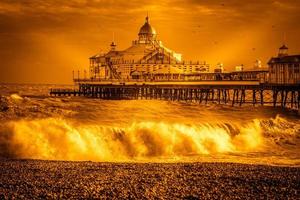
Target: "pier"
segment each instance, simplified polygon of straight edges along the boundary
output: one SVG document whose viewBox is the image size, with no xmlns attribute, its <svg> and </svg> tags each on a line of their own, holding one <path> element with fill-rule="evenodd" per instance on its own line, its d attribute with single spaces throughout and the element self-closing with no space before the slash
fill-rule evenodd
<svg viewBox="0 0 300 200">
<path fill-rule="evenodd" d="M 241 106 L 245 104 L 258 105 L 266 105 L 299 110 L 300 94 L 300 55 L 288 55 L 288 49 L 286 44 L 279 48 L 278 56 L 270 58 L 268 63 L 268 67 L 262 67 L 260 62 L 256 62 L 253 68 L 244 69 L 244 65 L 236 66 L 235 71 L 227 71 L 223 68 L 223 64 L 218 65 L 214 70 L 210 70 L 210 65 L 204 61 L 186 61 L 182 59 L 181 54 L 166 48 L 156 36 L 156 32 L 150 24 L 148 15 L 145 20 L 145 24 L 140 28 L 138 35 L 138 39 L 133 41 L 130 47 L 121 51 L 117 49 L 117 44 L 113 41 L 108 52 L 100 52 L 89 58 L 90 64 L 88 72 L 84 70 L 84 78 L 80 78 L 80 72 L 77 73 L 77 78 L 75 78 L 75 72 L 73 70 L 73 80 L 78 89 L 50 89 L 50 96 L 81 96 L 93 98 L 121 100 L 124 99 L 154 99 L 172 101 L 182 101 L 193 102 L 203 104 L 213 103 L 218 104 L 226 104 L 234 106 Z"/>
<path fill-rule="evenodd" d="M 127 100 L 134 99 L 152 99 L 174 101 L 180 101 L 193 102 L 201 104 L 215 103 L 218 104 L 226 104 L 234 106 L 241 106 L 245 104 L 260 105 L 271 105 L 275 107 L 281 107 L 299 110 L 300 104 L 300 85 L 290 85 L 262 84 L 257 81 L 199 81 L 195 82 L 126 82 L 128 83 L 114 82 L 80 83 L 77 89 L 50 89 L 50 96 L 83 96 L 93 98 L 118 100 L 127 99 Z"/>
</svg>

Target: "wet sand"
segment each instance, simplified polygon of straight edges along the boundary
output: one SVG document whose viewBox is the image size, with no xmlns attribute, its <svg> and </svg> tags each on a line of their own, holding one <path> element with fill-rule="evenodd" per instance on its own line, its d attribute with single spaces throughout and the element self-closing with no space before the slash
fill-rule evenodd
<svg viewBox="0 0 300 200">
<path fill-rule="evenodd" d="M 169 163 L 165 164 L 157 163 L 106 163 L 84 162 L 45 161 L 31 160 L 0 160 L 0 199 L 22 198 L 31 199 L 85 198 L 126 199 L 204 199 L 300 199 L 300 167 L 285 167 L 261 165 L 238 164 L 228 163 Z"/>
</svg>

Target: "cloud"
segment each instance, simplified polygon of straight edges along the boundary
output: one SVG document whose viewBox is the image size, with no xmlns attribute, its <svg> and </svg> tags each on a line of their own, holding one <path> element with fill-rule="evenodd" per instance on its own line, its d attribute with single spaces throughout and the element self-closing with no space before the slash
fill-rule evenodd
<svg viewBox="0 0 300 200">
<path fill-rule="evenodd" d="M 65 71 L 57 81 L 69 80 L 68 70 L 77 62 L 87 69 L 88 57 L 101 49 L 107 48 L 112 36 L 112 32 L 116 32 L 116 38 L 120 49 L 128 47 L 131 41 L 136 38 L 138 29 L 143 23 L 145 15 L 149 11 L 150 21 L 157 31 L 159 37 L 168 47 L 181 53 L 189 59 L 200 58 L 212 63 L 222 61 L 230 66 L 255 60 L 259 57 L 264 61 L 274 54 L 284 31 L 296 52 L 300 50 L 298 36 L 300 32 L 299 22 L 300 16 L 300 1 L 296 0 L 225 0 L 159 0 L 155 1 L 145 0 L 133 0 L 129 1 L 119 0 L 70 0 L 66 1 L 56 0 L 20 0 L 16 1 L 6 0 L 0 0 L 0 55 L 2 59 L 1 72 L 6 72 L 0 74 L 0 81 L 22 81 L 31 80 L 30 75 L 39 69 L 42 75 L 36 79 L 42 82 L 51 82 L 56 71 Z M 263 49 L 258 54 L 248 51 L 254 47 L 258 50 Z M 46 73 L 49 68 L 53 69 L 51 74 Z M 24 77 L 15 75 L 21 71 Z M 71 56 L 76 54 L 76 58 Z"/>
</svg>

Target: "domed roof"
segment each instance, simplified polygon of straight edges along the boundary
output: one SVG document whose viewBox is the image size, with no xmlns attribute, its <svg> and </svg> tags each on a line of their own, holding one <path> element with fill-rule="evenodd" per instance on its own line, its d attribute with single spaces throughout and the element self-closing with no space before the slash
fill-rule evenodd
<svg viewBox="0 0 300 200">
<path fill-rule="evenodd" d="M 148 16 L 147 15 L 145 24 L 141 27 L 138 35 L 144 34 L 151 35 L 156 35 L 156 32 L 154 28 L 150 25 Z"/>
<path fill-rule="evenodd" d="M 284 45 L 279 48 L 279 49 L 284 50 L 284 49 L 288 49 L 288 48 L 284 43 Z"/>
</svg>

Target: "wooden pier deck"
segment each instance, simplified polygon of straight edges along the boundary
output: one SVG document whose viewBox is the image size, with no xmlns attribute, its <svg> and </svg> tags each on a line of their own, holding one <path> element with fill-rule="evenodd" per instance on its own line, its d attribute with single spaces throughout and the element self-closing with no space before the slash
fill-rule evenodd
<svg viewBox="0 0 300 200">
<path fill-rule="evenodd" d="M 211 102 L 221 104 L 241 105 L 246 104 L 254 104 L 279 106 L 299 110 L 300 104 L 300 85 L 284 85 L 262 84 L 257 81 L 205 81 L 183 82 L 108 82 L 86 82 L 78 84 L 78 89 L 50 89 L 50 96 L 84 96 L 93 98 L 110 99 L 157 99 L 175 101 L 190 101 L 202 103 L 207 103 Z"/>
</svg>

